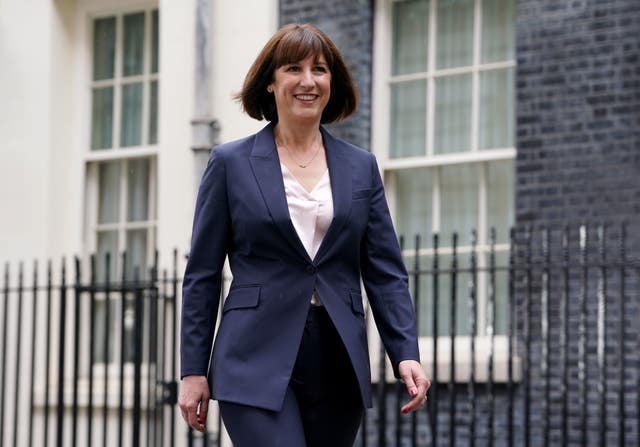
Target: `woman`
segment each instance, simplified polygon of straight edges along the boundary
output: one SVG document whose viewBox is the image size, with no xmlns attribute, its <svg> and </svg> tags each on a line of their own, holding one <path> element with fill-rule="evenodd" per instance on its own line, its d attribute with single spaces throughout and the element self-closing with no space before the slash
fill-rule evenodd
<svg viewBox="0 0 640 447">
<path fill-rule="evenodd" d="M 192 428 L 203 431 L 209 398 L 218 399 L 222 417 L 235 447 L 290 446 L 352 446 L 365 407 L 371 407 L 370 370 L 360 279 L 364 284 L 371 309 L 397 377 L 402 378 L 412 399 L 401 409 L 404 414 L 424 406 L 429 383 L 420 364 L 413 309 L 407 285 L 407 277 L 390 217 L 374 155 L 331 136 L 320 124 L 342 120 L 354 112 L 358 101 L 355 87 L 342 58 L 332 41 L 315 26 L 294 24 L 283 27 L 270 39 L 252 66 L 238 97 L 250 117 L 271 121 L 262 131 L 241 140 L 219 146 L 213 151 L 201 183 L 196 206 L 190 255 L 184 277 L 181 340 L 181 390 L 179 399 L 183 417 Z M 227 254 L 233 276 L 210 360 L 224 261 Z"/>
</svg>

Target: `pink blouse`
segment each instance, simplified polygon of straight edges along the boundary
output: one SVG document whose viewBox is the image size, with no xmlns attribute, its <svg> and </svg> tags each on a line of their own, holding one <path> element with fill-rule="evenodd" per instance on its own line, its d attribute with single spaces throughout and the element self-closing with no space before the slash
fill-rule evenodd
<svg viewBox="0 0 640 447">
<path fill-rule="evenodd" d="M 281 168 L 290 217 L 297 234 L 309 256 L 313 260 L 319 248 L 333 218 L 333 205 L 330 179 L 328 169 L 324 173 L 312 191 L 308 192 L 298 181 L 285 165 L 281 163 Z M 310 302 L 315 305 L 322 305 L 315 289 Z"/>
</svg>

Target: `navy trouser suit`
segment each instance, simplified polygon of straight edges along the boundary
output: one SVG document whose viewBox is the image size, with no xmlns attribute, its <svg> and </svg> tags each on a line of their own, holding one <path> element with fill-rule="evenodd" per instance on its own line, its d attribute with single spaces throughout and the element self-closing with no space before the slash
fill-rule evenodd
<svg viewBox="0 0 640 447">
<path fill-rule="evenodd" d="M 326 313 L 325 330 L 336 332 L 337 349 L 344 349 L 344 359 L 351 370 L 352 384 L 361 407 L 371 407 L 370 365 L 360 283 L 362 279 L 375 321 L 397 377 L 399 361 L 408 359 L 419 360 L 414 311 L 408 290 L 408 279 L 390 217 L 376 160 L 372 154 L 333 137 L 321 126 L 332 190 L 334 217 L 314 259 L 310 258 L 297 235 L 289 215 L 280 165 L 273 134 L 273 123 L 244 139 L 222 145 L 214 149 L 202 179 L 196 204 L 191 249 L 184 277 L 181 338 L 181 375 L 207 375 L 212 398 L 223 402 L 222 412 L 242 406 L 278 413 L 288 406 L 295 391 L 295 374 L 306 369 L 301 360 L 305 329 L 316 316 L 309 314 L 311 293 L 316 290 Z M 233 277 L 214 344 L 214 331 L 218 313 L 223 265 L 227 254 Z"/>
</svg>

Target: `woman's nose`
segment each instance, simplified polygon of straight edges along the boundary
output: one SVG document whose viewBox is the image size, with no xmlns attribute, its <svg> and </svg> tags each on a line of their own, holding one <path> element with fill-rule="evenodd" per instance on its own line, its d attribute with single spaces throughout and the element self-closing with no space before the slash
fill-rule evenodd
<svg viewBox="0 0 640 447">
<path fill-rule="evenodd" d="M 313 86 L 314 80 L 313 81 L 313 76 L 311 70 L 303 70 L 302 73 L 302 78 L 300 82 L 302 86 Z"/>
</svg>

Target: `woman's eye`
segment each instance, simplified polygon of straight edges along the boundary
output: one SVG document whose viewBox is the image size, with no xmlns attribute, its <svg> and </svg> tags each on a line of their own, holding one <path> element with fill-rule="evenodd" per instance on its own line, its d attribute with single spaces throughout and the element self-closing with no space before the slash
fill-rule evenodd
<svg viewBox="0 0 640 447">
<path fill-rule="evenodd" d="M 299 71 L 299 67 L 294 65 L 287 67 L 286 71 Z"/>
<path fill-rule="evenodd" d="M 314 69 L 317 71 L 324 72 L 322 73 L 326 72 L 326 68 L 323 66 L 316 66 Z"/>
</svg>

